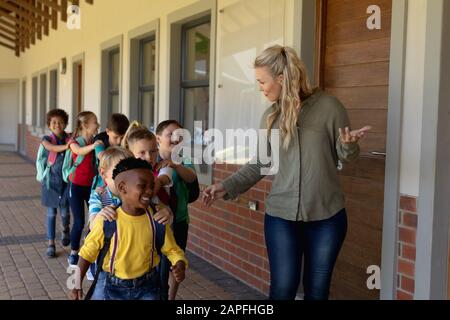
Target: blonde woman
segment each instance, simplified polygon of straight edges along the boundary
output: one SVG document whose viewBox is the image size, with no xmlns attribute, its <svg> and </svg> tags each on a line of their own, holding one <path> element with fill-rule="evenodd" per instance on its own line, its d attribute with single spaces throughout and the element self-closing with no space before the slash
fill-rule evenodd
<svg viewBox="0 0 450 320">
<path fill-rule="evenodd" d="M 261 129 L 280 129 L 279 169 L 274 178 L 271 191 L 266 201 L 265 228 L 265 237 L 271 274 L 270 299 L 279 300 L 294 299 L 300 282 L 302 271 L 302 259 L 304 263 L 303 278 L 305 300 L 327 300 L 334 266 L 345 237 L 347 228 L 347 218 L 344 206 L 344 197 L 337 174 L 338 161 L 348 162 L 357 158 L 359 154 L 358 142 L 371 127 L 351 131 L 347 112 L 339 100 L 317 89 L 313 91 L 308 80 L 306 68 L 294 50 L 288 47 L 274 46 L 265 50 L 255 61 L 254 66 L 257 80 L 263 93 L 273 104 L 264 114 L 261 121 Z M 210 186 L 203 191 L 202 202 L 208 206 L 218 199 L 231 199 L 248 190 L 264 177 L 261 173 L 262 163 L 247 164 L 236 173 L 222 182 Z"/>
</svg>

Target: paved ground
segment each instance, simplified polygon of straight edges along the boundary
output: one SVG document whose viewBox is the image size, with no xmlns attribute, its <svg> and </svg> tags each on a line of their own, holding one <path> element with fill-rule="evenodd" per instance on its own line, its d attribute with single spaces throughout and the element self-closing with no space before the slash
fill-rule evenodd
<svg viewBox="0 0 450 320">
<path fill-rule="evenodd" d="M 15 153 L 0 152 L 0 300 L 9 299 L 17 300 L 30 299 L 42 300 L 55 299 L 59 300 L 66 299 L 66 279 L 70 275 L 66 274 L 68 249 L 57 243 L 57 257 L 52 259 L 46 258 L 46 232 L 45 225 L 46 211 L 40 204 L 40 185 L 36 182 L 34 166 L 29 162 Z M 186 279 L 181 285 L 178 298 L 188 300 L 206 299 L 215 300 L 240 300 L 247 299 L 251 300 L 264 299 L 264 296 L 194 255 L 187 252 L 191 267 L 188 271 Z M 90 282 L 85 281 L 84 288 L 86 293 Z M 61 223 L 58 215 L 57 225 Z"/>
</svg>

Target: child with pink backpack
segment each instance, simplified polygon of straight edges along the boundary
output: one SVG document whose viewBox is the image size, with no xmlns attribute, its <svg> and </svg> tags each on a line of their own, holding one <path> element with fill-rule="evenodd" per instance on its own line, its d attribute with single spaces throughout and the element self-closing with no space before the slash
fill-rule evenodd
<svg viewBox="0 0 450 320">
<path fill-rule="evenodd" d="M 69 136 L 65 131 L 68 121 L 68 114 L 63 110 L 59 109 L 55 109 L 47 112 L 47 125 L 52 133 L 43 137 L 38 152 L 36 162 L 37 174 L 36 178 L 42 185 L 41 202 L 44 207 L 47 207 L 47 236 L 48 242 L 47 255 L 50 259 L 56 256 L 55 235 L 57 210 L 60 210 L 63 230 L 61 240 L 63 246 L 68 246 L 70 243 L 70 217 L 68 197 L 68 184 L 63 180 L 62 173 L 65 152 L 68 147 Z"/>
</svg>

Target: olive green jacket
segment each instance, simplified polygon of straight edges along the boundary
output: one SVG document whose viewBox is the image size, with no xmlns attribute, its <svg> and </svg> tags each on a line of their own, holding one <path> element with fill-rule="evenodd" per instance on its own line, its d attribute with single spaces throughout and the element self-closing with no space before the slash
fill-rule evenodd
<svg viewBox="0 0 450 320">
<path fill-rule="evenodd" d="M 297 134 L 293 138 L 287 151 L 282 147 L 281 136 L 279 146 L 279 170 L 275 175 L 272 185 L 272 189 L 265 202 L 265 210 L 267 214 L 292 221 L 317 221 L 329 218 L 344 208 L 345 202 L 338 176 L 338 168 L 339 160 L 344 163 L 356 159 L 359 155 L 359 147 L 358 143 L 342 144 L 339 138 L 339 128 L 350 127 L 348 115 L 342 103 L 336 98 L 318 90 L 302 103 L 297 129 Z M 252 164 L 248 163 L 233 175 L 222 182 L 227 193 L 224 199 L 232 199 L 248 190 L 264 177 L 261 173 L 261 168 L 268 168 L 258 160 Z M 266 117 L 272 112 L 275 105 L 273 105 L 263 114 L 260 129 L 266 129 Z M 279 128 L 279 121 L 275 120 L 272 128 Z M 268 143 L 270 147 L 270 138 Z"/>
</svg>

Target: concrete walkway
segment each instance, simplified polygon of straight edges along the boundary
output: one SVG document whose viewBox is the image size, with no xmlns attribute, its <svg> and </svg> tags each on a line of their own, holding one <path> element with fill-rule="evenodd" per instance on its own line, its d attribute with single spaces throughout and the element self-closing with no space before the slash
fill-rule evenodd
<svg viewBox="0 0 450 320">
<path fill-rule="evenodd" d="M 46 257 L 46 209 L 40 205 L 40 184 L 35 181 L 35 167 L 16 153 L 0 152 L 0 300 L 10 299 L 19 300 L 46 300 L 51 299 L 66 300 L 67 262 L 68 248 L 63 248 L 57 240 L 57 256 L 51 259 Z M 191 267 L 188 271 L 186 279 L 180 287 L 178 299 L 191 300 L 241 300 L 245 299 L 254 300 L 264 299 L 264 296 L 196 256 L 188 252 L 187 254 Z M 60 237 L 60 217 L 57 215 L 57 239 Z M 84 292 L 86 292 L 91 282 L 84 280 Z"/>
</svg>

